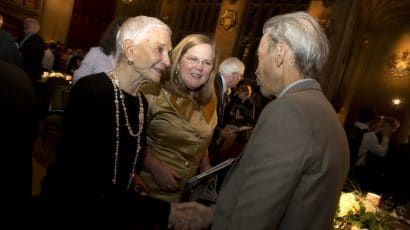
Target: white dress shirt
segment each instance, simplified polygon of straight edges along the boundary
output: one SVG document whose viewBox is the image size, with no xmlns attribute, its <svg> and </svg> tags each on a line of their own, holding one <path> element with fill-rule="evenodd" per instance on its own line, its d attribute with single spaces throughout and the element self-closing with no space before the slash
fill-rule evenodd
<svg viewBox="0 0 410 230">
<path fill-rule="evenodd" d="M 81 78 L 88 75 L 104 72 L 108 72 L 114 68 L 115 63 L 114 59 L 112 55 L 107 55 L 103 53 L 100 47 L 92 47 L 86 55 L 82 61 L 80 66 L 74 73 L 73 80 L 73 84 Z"/>
</svg>

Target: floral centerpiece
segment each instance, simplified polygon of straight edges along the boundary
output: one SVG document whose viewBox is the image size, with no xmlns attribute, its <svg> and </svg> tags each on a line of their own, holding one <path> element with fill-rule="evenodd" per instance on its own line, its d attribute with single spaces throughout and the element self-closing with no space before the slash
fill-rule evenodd
<svg viewBox="0 0 410 230">
<path fill-rule="evenodd" d="M 342 230 L 351 229 L 387 230 L 396 229 L 394 226 L 397 221 L 397 216 L 382 208 L 381 209 L 378 205 L 381 197 L 374 194 L 369 193 L 365 196 L 359 192 L 351 192 L 349 193 L 342 193 L 339 201 L 339 205 L 334 222 L 334 229 Z"/>
</svg>

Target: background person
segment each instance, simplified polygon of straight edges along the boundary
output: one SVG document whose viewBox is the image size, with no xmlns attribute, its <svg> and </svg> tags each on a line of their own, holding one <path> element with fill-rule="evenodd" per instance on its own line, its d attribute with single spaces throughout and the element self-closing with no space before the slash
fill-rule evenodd
<svg viewBox="0 0 410 230">
<path fill-rule="evenodd" d="M 2 15 L 0 13 L 0 60 L 2 60 L 11 64 L 17 65 L 18 67 L 23 68 L 23 65 L 22 58 L 10 33 L 2 29 L 2 25 L 4 20 Z"/>
<path fill-rule="evenodd" d="M 89 51 L 85 56 L 81 63 L 80 67 L 74 72 L 73 79 L 73 83 L 77 82 L 81 78 L 85 76 L 102 72 L 107 72 L 113 69 L 116 62 L 117 57 L 116 52 L 116 38 L 118 30 L 126 18 L 117 18 L 113 20 L 104 33 L 102 37 L 98 47 L 92 47 Z"/>
<path fill-rule="evenodd" d="M 40 25 L 37 19 L 32 18 L 28 18 L 24 20 L 24 37 L 22 37 L 17 40 L 18 48 L 22 56 L 24 67 L 25 72 L 29 75 L 33 82 L 40 79 L 42 74 L 42 63 L 44 52 L 44 42 L 42 38 L 37 34 L 40 29 Z"/>
<path fill-rule="evenodd" d="M 245 69 L 243 62 L 239 59 L 235 57 L 229 57 L 221 62 L 219 69 L 214 81 L 215 92 L 218 100 L 217 108 L 218 122 L 213 135 L 212 141 L 210 147 L 209 145 L 210 159 L 213 166 L 220 162 L 219 151 L 223 143 L 223 139 L 230 138 L 234 135 L 237 130 L 237 127 L 230 125 L 226 125 L 225 116 L 225 110 L 230 101 L 230 95 L 233 89 L 243 77 Z"/>
<path fill-rule="evenodd" d="M 219 163 L 232 157 L 237 157 L 242 151 L 248 140 L 254 126 L 256 122 L 256 107 L 252 97 L 252 89 L 250 85 L 246 84 L 241 84 L 238 88 L 227 106 L 224 121 L 226 122 L 226 126 L 231 126 L 236 128 L 237 130 L 227 137 L 225 135 L 220 142 L 218 152 L 215 157 L 216 157 L 215 164 Z"/>
<path fill-rule="evenodd" d="M 199 166 L 201 171 L 210 168 L 207 149 L 211 139 L 213 131 L 217 121 L 216 112 L 216 98 L 214 92 L 213 83 L 216 72 L 215 64 L 217 60 L 214 41 L 205 35 L 194 34 L 186 37 L 173 49 L 171 56 L 172 63 L 170 73 L 161 79 L 161 85 L 148 85 L 142 90 L 148 101 L 148 114 L 149 126 L 147 132 L 147 156 L 144 163 L 145 168 L 141 175 L 149 190 L 149 195 L 169 201 L 179 201 L 185 182 L 196 174 Z"/>
</svg>

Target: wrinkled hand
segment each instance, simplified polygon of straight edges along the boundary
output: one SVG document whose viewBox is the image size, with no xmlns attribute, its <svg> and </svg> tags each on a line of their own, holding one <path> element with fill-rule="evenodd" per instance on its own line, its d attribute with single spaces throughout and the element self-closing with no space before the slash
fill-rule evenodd
<svg viewBox="0 0 410 230">
<path fill-rule="evenodd" d="M 196 202 L 189 202 L 185 203 L 171 203 L 171 210 L 169 220 L 169 224 L 177 230 L 196 229 L 206 229 L 212 222 L 213 216 L 213 212 L 211 208 L 203 205 Z"/>
<path fill-rule="evenodd" d="M 154 169 L 151 170 L 152 175 L 153 175 L 156 182 L 161 190 L 168 192 L 174 192 L 179 190 L 178 187 L 178 180 L 179 182 L 181 180 L 181 176 L 177 173 L 167 164 L 163 162 L 159 161 L 158 161 Z"/>
<path fill-rule="evenodd" d="M 235 132 L 239 131 L 239 127 L 238 127 L 234 125 L 226 125 L 225 128 L 221 129 L 221 136 L 225 138 L 228 136 L 232 136 L 235 135 Z"/>
</svg>

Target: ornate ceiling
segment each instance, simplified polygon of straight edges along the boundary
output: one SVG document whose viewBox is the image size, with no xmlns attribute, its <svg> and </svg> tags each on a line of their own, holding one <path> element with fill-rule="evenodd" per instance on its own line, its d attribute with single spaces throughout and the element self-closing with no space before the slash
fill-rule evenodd
<svg viewBox="0 0 410 230">
<path fill-rule="evenodd" d="M 376 107 L 378 111 L 388 114 L 394 114 L 401 111 L 392 111 L 398 109 L 403 112 L 407 110 L 406 114 L 401 114 L 402 118 L 407 117 L 410 112 L 410 76 L 397 77 L 391 64 L 391 57 L 395 55 L 402 57 L 406 50 L 410 51 L 410 0 L 363 0 L 363 20 L 365 28 L 368 32 L 372 32 L 369 38 L 370 43 L 366 63 L 366 72 L 359 91 L 360 98 L 355 98 L 365 104 Z M 392 100 L 399 97 L 404 103 L 398 107 L 392 106 Z M 400 70 L 401 66 L 396 63 L 394 67 Z"/>
<path fill-rule="evenodd" d="M 368 29 L 374 28 L 378 28 L 396 24 L 396 25 L 405 22 L 410 23 L 410 0 L 363 0 L 363 17 L 365 24 L 370 28 Z"/>
</svg>

